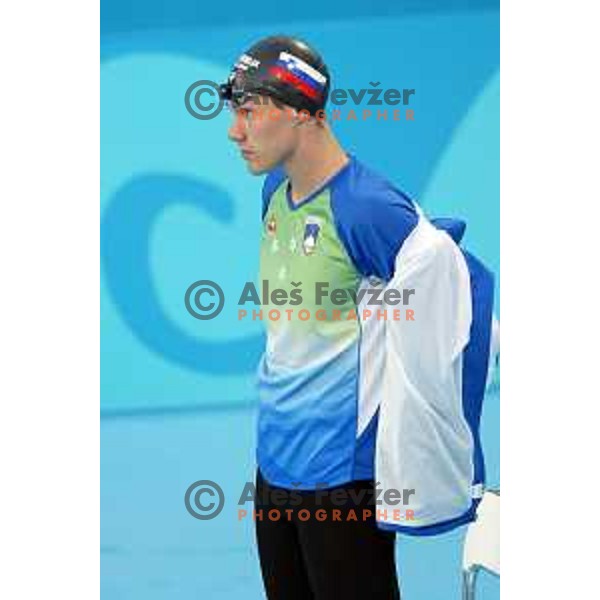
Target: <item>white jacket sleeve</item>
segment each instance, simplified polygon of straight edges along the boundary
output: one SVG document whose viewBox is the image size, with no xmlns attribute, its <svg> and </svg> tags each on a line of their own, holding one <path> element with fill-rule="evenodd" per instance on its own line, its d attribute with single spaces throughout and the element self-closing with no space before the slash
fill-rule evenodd
<svg viewBox="0 0 600 600">
<path fill-rule="evenodd" d="M 460 516 L 471 507 L 471 486 L 473 479 L 473 439 L 462 407 L 462 353 L 468 342 L 472 316 L 469 272 L 461 250 L 448 235 L 421 217 L 419 223 L 404 243 L 396 259 L 395 275 L 386 287 L 401 290 L 414 290 L 408 305 L 401 305 L 390 308 L 412 309 L 415 320 L 389 320 L 386 325 L 385 346 L 386 353 L 376 450 L 376 478 L 383 492 L 377 514 L 377 522 L 404 528 L 421 527 L 444 522 Z M 407 504 L 387 503 L 386 490 L 397 490 Z M 407 518 L 407 510 L 413 511 L 413 519 Z M 408 496 L 405 490 L 415 490 Z"/>
</svg>

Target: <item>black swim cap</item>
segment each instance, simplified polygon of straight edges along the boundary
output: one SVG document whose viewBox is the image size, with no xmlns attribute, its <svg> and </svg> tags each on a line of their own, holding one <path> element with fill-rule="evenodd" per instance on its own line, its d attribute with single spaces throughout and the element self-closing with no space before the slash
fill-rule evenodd
<svg viewBox="0 0 600 600">
<path fill-rule="evenodd" d="M 241 56 L 235 64 L 226 83 L 221 85 L 221 93 L 224 99 L 241 105 L 249 95 L 256 94 L 267 95 L 298 110 L 306 110 L 311 114 L 325 107 L 330 86 L 330 77 L 328 69 L 320 55 L 306 43 L 296 38 L 284 36 L 273 36 L 262 40 L 255 44 Z"/>
</svg>

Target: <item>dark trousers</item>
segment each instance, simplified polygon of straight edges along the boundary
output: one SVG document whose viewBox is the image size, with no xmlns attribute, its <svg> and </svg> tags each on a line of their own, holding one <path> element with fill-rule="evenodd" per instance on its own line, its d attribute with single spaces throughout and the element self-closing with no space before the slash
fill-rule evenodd
<svg viewBox="0 0 600 600">
<path fill-rule="evenodd" d="M 263 580 L 268 600 L 400 600 L 400 594 L 396 575 L 395 554 L 395 533 L 378 530 L 375 520 L 377 505 L 373 504 L 373 481 L 356 481 L 325 492 L 289 492 L 269 485 L 258 470 L 257 475 L 255 517 L 258 549 Z"/>
</svg>

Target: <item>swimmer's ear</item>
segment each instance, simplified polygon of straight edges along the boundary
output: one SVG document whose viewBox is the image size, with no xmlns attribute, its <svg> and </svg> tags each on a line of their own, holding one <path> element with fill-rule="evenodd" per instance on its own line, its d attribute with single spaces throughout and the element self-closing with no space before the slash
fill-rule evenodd
<svg viewBox="0 0 600 600">
<path fill-rule="evenodd" d="M 297 109 L 292 108 L 291 110 L 292 114 L 291 119 L 291 126 L 293 127 L 297 127 L 301 124 L 301 120 Z"/>
<path fill-rule="evenodd" d="M 292 121 L 292 126 L 295 127 L 311 121 L 312 116 L 308 110 L 304 109 L 296 110 L 298 109 L 292 109 L 294 114 Z"/>
</svg>

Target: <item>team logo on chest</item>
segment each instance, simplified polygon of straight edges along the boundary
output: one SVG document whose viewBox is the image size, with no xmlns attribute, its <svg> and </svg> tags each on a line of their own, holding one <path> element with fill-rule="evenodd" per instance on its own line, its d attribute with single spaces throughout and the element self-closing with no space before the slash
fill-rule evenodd
<svg viewBox="0 0 600 600">
<path fill-rule="evenodd" d="M 267 222 L 267 227 L 266 225 L 267 232 L 270 236 L 274 236 L 276 232 L 276 221 L 274 216 L 271 216 Z"/>
<path fill-rule="evenodd" d="M 321 227 L 321 220 L 313 216 L 307 216 L 305 223 L 303 239 L 303 246 L 304 254 L 307 255 L 313 254 L 315 251 Z"/>
</svg>

